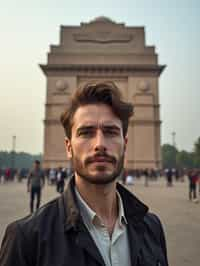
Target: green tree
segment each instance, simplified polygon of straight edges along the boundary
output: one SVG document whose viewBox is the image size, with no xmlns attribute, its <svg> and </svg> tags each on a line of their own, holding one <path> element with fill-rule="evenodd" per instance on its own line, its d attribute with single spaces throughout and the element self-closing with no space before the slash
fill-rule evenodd
<svg viewBox="0 0 200 266">
<path fill-rule="evenodd" d="M 171 168 L 176 167 L 176 156 L 178 151 L 177 150 L 175 147 L 169 144 L 164 144 L 162 147 L 162 156 L 163 164 L 163 168 Z"/>
<path fill-rule="evenodd" d="M 200 165 L 200 136 L 194 144 L 194 163 L 195 167 L 198 167 L 199 169 Z"/>
<path fill-rule="evenodd" d="M 35 160 L 39 160 L 42 161 L 42 156 L 41 154 L 35 155 L 23 152 L 15 152 L 14 157 L 13 156 L 13 152 L 1 151 L 0 152 L 0 168 L 3 168 L 12 167 L 14 163 L 14 167 L 19 169 L 20 168 L 30 168 Z"/>
<path fill-rule="evenodd" d="M 177 152 L 176 159 L 176 164 L 178 168 L 193 168 L 194 166 L 194 154 L 186 151 L 185 150 L 181 150 L 183 151 Z"/>
<path fill-rule="evenodd" d="M 195 143 L 194 146 L 194 150 L 195 154 L 199 156 L 200 158 L 200 136 Z"/>
</svg>

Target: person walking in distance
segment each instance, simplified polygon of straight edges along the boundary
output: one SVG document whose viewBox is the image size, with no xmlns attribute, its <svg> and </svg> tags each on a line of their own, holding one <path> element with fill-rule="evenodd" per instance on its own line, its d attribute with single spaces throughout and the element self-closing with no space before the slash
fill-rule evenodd
<svg viewBox="0 0 200 266">
<path fill-rule="evenodd" d="M 33 213 L 34 209 L 34 201 L 36 197 L 36 208 L 37 210 L 40 206 L 41 196 L 41 191 L 45 183 L 45 178 L 43 170 L 40 167 L 40 162 L 39 160 L 35 160 L 33 169 L 29 172 L 28 176 L 27 185 L 27 189 L 29 193 L 30 191 L 30 212 Z"/>
<path fill-rule="evenodd" d="M 143 175 L 144 173 L 145 183 L 146 188 L 149 184 L 149 170 L 146 168 L 143 173 Z"/>
<path fill-rule="evenodd" d="M 60 266 L 112 266 L 116 265 L 125 266 L 159 265 L 168 266 L 165 238 L 163 228 L 159 219 L 156 215 L 149 212 L 147 206 L 128 190 L 118 182 L 123 170 L 125 153 L 128 139 L 127 135 L 129 120 L 133 113 L 133 105 L 124 101 L 118 88 L 112 82 L 88 84 L 76 90 L 71 100 L 67 101 L 66 110 L 60 118 L 66 135 L 65 142 L 67 157 L 72 161 L 74 174 L 69 181 L 64 192 L 56 199 L 45 205 L 32 215 L 11 224 L 7 228 L 0 253 L 0 265 L 9 266 L 45 266 L 49 265 Z"/>
<path fill-rule="evenodd" d="M 65 184 L 65 173 L 64 169 L 61 168 L 63 167 L 59 167 L 57 171 L 56 178 L 56 189 L 58 193 L 63 193 Z"/>
<path fill-rule="evenodd" d="M 189 200 L 192 200 L 197 203 L 198 202 L 197 195 L 197 189 L 198 175 L 198 171 L 195 169 L 193 169 L 188 172 L 189 189 Z"/>
</svg>

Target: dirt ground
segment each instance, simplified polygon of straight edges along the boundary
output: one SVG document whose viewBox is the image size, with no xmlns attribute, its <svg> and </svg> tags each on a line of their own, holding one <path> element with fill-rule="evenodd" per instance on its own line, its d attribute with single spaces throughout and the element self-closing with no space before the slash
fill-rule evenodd
<svg viewBox="0 0 200 266">
<path fill-rule="evenodd" d="M 196 266 L 200 265 L 200 203 L 195 203 L 188 200 L 188 186 L 187 179 L 183 182 L 174 182 L 173 187 L 167 187 L 164 178 L 161 178 L 158 182 L 151 181 L 148 187 L 144 187 L 144 179 L 136 180 L 134 185 L 128 188 L 145 203 L 149 206 L 150 210 L 155 213 L 160 217 L 165 229 L 168 250 L 169 264 L 171 266 Z M 15 183 L 4 184 L 0 184 L 0 242 L 1 242 L 6 225 L 15 220 L 28 214 L 29 210 L 29 195 L 26 191 L 26 187 L 25 183 Z M 46 185 L 43 191 L 42 200 L 42 204 L 57 196 L 54 186 Z"/>
</svg>

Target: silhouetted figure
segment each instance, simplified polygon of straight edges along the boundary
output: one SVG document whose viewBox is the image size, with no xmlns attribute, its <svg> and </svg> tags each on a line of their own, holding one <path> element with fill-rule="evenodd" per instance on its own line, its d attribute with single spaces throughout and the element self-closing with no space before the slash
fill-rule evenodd
<svg viewBox="0 0 200 266">
<path fill-rule="evenodd" d="M 56 175 L 56 188 L 58 193 L 63 193 L 64 189 L 66 174 L 65 169 L 62 169 L 62 167 L 59 167 Z"/>
<path fill-rule="evenodd" d="M 143 173 L 144 174 L 145 182 L 145 186 L 148 186 L 149 184 L 149 174 L 148 169 L 145 169 Z"/>
<path fill-rule="evenodd" d="M 189 188 L 189 200 L 194 200 L 194 202 L 197 198 L 197 194 L 196 189 L 198 179 L 198 175 L 197 171 L 193 170 L 192 170 L 188 172 Z"/>
<path fill-rule="evenodd" d="M 45 178 L 43 170 L 40 167 L 40 161 L 36 160 L 34 163 L 34 167 L 33 168 L 29 173 L 27 182 L 28 192 L 30 192 L 30 212 L 32 213 L 34 210 L 34 202 L 36 196 L 36 209 L 38 209 L 40 205 L 41 196 L 41 192 L 42 188 L 43 187 L 45 182 Z"/>
<path fill-rule="evenodd" d="M 173 173 L 171 169 L 166 169 L 165 173 L 166 173 L 167 182 L 167 186 L 171 187 L 173 185 L 172 181 L 173 183 L 173 179 L 172 176 L 173 178 Z"/>
<path fill-rule="evenodd" d="M 50 185 L 54 185 L 56 182 L 56 169 L 52 168 L 49 170 L 49 178 L 48 176 L 49 183 Z"/>
</svg>

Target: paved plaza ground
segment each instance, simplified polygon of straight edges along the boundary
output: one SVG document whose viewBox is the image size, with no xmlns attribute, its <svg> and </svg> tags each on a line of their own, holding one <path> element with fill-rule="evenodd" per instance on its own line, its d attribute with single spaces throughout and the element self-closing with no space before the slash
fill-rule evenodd
<svg viewBox="0 0 200 266">
<path fill-rule="evenodd" d="M 169 262 L 169 266 L 196 266 L 200 265 L 200 203 L 188 202 L 188 187 L 187 180 L 183 183 L 175 182 L 173 187 L 166 187 L 164 178 L 156 182 L 154 181 L 150 183 L 149 187 L 144 187 L 143 179 L 141 180 L 137 180 L 134 186 L 129 186 L 129 189 L 133 191 L 136 195 L 150 207 L 150 210 L 159 215 L 163 223 L 165 229 L 167 241 Z M 0 242 L 1 242 L 6 225 L 12 221 L 28 214 L 29 210 L 28 206 L 29 196 L 26 190 L 25 182 L 20 184 L 15 182 L 16 183 L 2 184 L 0 186 Z M 59 195 L 55 191 L 55 187 L 47 185 L 43 191 L 42 204 Z"/>
</svg>

